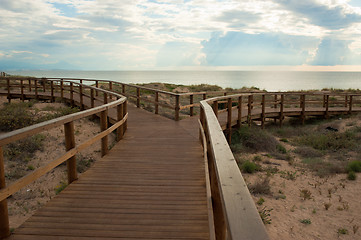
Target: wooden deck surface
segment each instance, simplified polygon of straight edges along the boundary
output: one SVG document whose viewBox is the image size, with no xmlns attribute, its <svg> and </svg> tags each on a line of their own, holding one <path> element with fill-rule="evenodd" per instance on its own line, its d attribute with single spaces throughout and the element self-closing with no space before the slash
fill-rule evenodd
<svg viewBox="0 0 361 240">
<path fill-rule="evenodd" d="M 95 163 L 93 167 L 37 212 L 19 228 L 15 232 L 10 239 L 110 239 L 114 238 L 129 239 L 209 239 L 209 228 L 206 196 L 204 164 L 201 147 L 196 136 L 183 128 L 196 128 L 197 121 L 191 121 L 180 123 L 147 112 L 133 107 L 128 107 L 129 114 L 128 129 L 123 140 L 114 146 L 110 153 Z"/>
</svg>

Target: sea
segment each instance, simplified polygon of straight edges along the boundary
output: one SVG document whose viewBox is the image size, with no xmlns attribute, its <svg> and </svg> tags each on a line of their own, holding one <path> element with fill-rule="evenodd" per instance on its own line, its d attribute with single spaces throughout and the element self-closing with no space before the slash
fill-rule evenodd
<svg viewBox="0 0 361 240">
<path fill-rule="evenodd" d="M 262 90 L 273 91 L 312 90 L 320 90 L 325 88 L 348 89 L 361 89 L 361 70 L 358 72 L 334 72 L 296 71 L 67 71 L 62 70 L 50 71 L 5 71 L 9 74 L 39 77 L 70 78 L 95 79 L 104 80 L 112 80 L 124 83 L 144 83 L 157 82 L 178 84 L 187 85 L 208 84 L 220 86 L 224 88 L 229 88 L 256 87 Z"/>
</svg>

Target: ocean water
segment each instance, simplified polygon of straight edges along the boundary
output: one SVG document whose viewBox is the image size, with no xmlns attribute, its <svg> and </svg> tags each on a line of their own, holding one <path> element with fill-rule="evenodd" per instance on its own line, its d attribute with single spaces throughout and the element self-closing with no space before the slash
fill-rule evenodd
<svg viewBox="0 0 361 240">
<path fill-rule="evenodd" d="M 141 83 L 158 82 L 180 84 L 188 85 L 195 84 L 213 84 L 218 85 L 224 88 L 228 87 L 233 88 L 251 87 L 252 86 L 269 91 L 281 91 L 306 90 L 330 88 L 350 89 L 348 88 L 361 89 L 361 72 L 314 72 L 292 71 L 62 71 L 8 71 L 7 73 L 12 74 L 41 77 L 78 78 L 112 80 L 127 83 Z"/>
</svg>

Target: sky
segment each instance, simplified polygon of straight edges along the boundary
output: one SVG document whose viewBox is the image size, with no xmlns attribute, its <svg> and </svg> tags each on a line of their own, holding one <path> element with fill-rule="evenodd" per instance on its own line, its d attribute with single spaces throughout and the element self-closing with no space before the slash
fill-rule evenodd
<svg viewBox="0 0 361 240">
<path fill-rule="evenodd" d="M 238 69 L 343 70 L 352 70 L 361 71 L 361 0 L 179 0 L 4 0 L 0 0 L 0 70 L 51 69 L 86 70 L 148 70 L 169 69 L 173 70 Z"/>
</svg>

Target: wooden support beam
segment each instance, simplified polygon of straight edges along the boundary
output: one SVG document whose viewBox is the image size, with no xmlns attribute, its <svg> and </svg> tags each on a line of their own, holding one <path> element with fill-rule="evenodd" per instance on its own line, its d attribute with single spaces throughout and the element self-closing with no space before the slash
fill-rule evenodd
<svg viewBox="0 0 361 240">
<path fill-rule="evenodd" d="M 301 112 L 301 116 L 302 124 L 306 123 L 305 122 L 305 111 L 306 99 L 305 94 L 302 94 L 301 97 L 301 110 L 302 108 Z"/>
<path fill-rule="evenodd" d="M 325 104 L 326 102 L 325 107 L 325 117 L 326 119 L 329 118 L 329 95 L 328 94 L 326 95 Z"/>
<path fill-rule="evenodd" d="M 64 83 L 62 78 L 60 84 L 61 99 L 63 102 L 64 100 Z"/>
<path fill-rule="evenodd" d="M 75 106 L 74 99 L 74 95 L 73 82 L 71 82 L 70 85 L 70 91 L 69 89 L 70 93 L 70 97 L 71 105 L 73 108 Z"/>
<path fill-rule="evenodd" d="M 99 88 L 99 81 L 98 80 L 94 81 L 96 82 L 96 88 Z M 98 91 L 96 91 L 96 96 L 98 96 Z"/>
<path fill-rule="evenodd" d="M 241 127 L 242 121 L 242 96 L 239 96 L 238 99 L 238 113 L 237 122 L 237 126 L 238 128 Z"/>
<path fill-rule="evenodd" d="M 54 102 L 55 101 L 54 92 L 54 81 L 51 81 L 50 85 L 51 91 L 51 102 Z"/>
<path fill-rule="evenodd" d="M 37 85 L 38 81 L 36 78 L 34 81 L 35 94 L 35 98 L 38 99 L 38 86 Z"/>
<path fill-rule="evenodd" d="M 106 104 L 108 103 L 108 94 L 104 92 L 103 95 L 103 103 Z"/>
<path fill-rule="evenodd" d="M 159 112 L 159 93 L 157 90 L 155 93 L 155 104 L 154 102 L 155 106 L 155 114 L 158 114 Z"/>
<path fill-rule="evenodd" d="M 100 119 L 101 131 L 105 131 L 108 127 L 108 112 L 109 111 L 105 110 L 100 113 Z M 108 134 L 101 139 L 101 155 L 103 156 L 107 154 L 109 150 L 108 147 Z"/>
<path fill-rule="evenodd" d="M 203 100 L 205 100 L 207 96 L 207 94 L 205 92 L 203 95 Z"/>
<path fill-rule="evenodd" d="M 29 81 L 29 92 L 33 91 L 32 90 L 32 88 L 31 79 L 27 80 Z"/>
<path fill-rule="evenodd" d="M 352 109 L 353 105 L 352 107 L 353 103 L 353 96 L 351 96 L 353 95 L 349 96 L 349 109 L 348 113 L 351 114 L 352 113 Z"/>
<path fill-rule="evenodd" d="M 90 93 L 91 107 L 92 108 L 94 108 L 95 104 L 94 103 L 95 98 L 94 95 L 95 90 L 93 88 L 89 91 L 92 91 Z"/>
<path fill-rule="evenodd" d="M 79 86 L 79 92 L 80 102 L 80 106 L 81 110 L 84 110 L 83 95 L 83 88 L 81 84 Z"/>
<path fill-rule="evenodd" d="M 0 239 L 3 239 L 9 236 L 10 235 L 9 220 L 8 214 L 7 199 L 3 199 L 5 200 L 0 201 Z M 4 156 L 3 151 L 1 145 L 0 148 L 0 190 L 5 188 L 6 186 L 5 178 L 4 163 Z"/>
<path fill-rule="evenodd" d="M 180 95 L 176 95 L 175 98 L 175 121 L 179 121 L 180 106 L 180 102 L 179 99 Z"/>
<path fill-rule="evenodd" d="M 261 108 L 262 106 L 261 121 L 261 125 L 262 129 L 264 128 L 265 118 L 265 104 L 266 104 L 265 100 L 265 96 L 263 93 L 262 98 L 261 106 L 262 104 Z"/>
<path fill-rule="evenodd" d="M 112 91 L 113 90 L 112 83 L 113 82 L 109 81 L 109 90 Z M 112 95 L 110 94 L 109 98 L 112 99 Z"/>
<path fill-rule="evenodd" d="M 284 112 L 283 114 L 284 108 L 284 94 L 281 95 L 280 111 L 279 120 L 280 118 L 280 126 L 282 126 L 284 117 Z"/>
<path fill-rule="evenodd" d="M 249 95 L 248 98 L 248 113 L 247 118 L 248 126 L 251 126 L 252 116 L 252 109 L 253 95 Z"/>
<path fill-rule="evenodd" d="M 137 100 L 136 101 L 137 108 L 140 108 L 140 89 L 138 86 L 136 89 Z"/>
<path fill-rule="evenodd" d="M 124 113 L 124 108 L 123 104 L 119 104 L 118 106 L 117 104 L 117 121 L 121 121 L 123 118 L 125 114 Z M 120 141 L 122 138 L 124 134 L 124 129 L 122 124 L 121 126 L 117 128 L 117 141 Z"/>
<path fill-rule="evenodd" d="M 65 124 L 64 123 L 65 140 L 66 150 L 68 151 L 74 148 L 75 146 L 74 124 L 74 122 L 73 121 Z M 68 180 L 68 184 L 69 184 L 78 179 L 77 174 L 76 158 L 77 157 L 73 156 L 67 160 L 67 166 Z"/>
<path fill-rule="evenodd" d="M 232 123 L 231 125 L 232 121 L 232 98 L 228 98 L 227 103 L 227 114 L 228 112 L 227 117 L 227 138 L 228 144 L 231 144 L 232 130 Z"/>
<path fill-rule="evenodd" d="M 190 116 L 193 116 L 194 114 L 194 108 L 192 105 L 190 108 Z M 194 102 L 194 98 L 193 100 L 194 96 L 192 95 L 188 96 L 190 97 L 190 104 L 193 104 Z"/>
<path fill-rule="evenodd" d="M 24 103 L 25 96 L 24 95 L 24 88 L 23 79 L 20 80 L 21 94 L 21 99 Z"/>
</svg>

